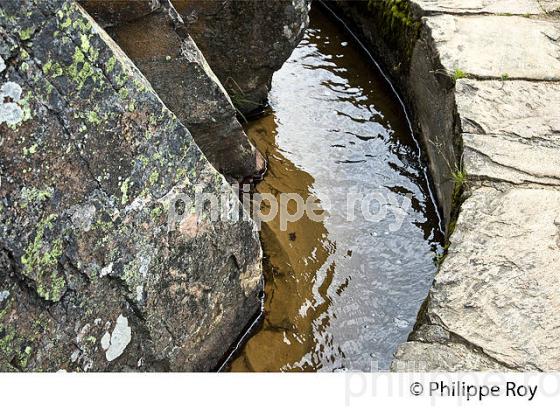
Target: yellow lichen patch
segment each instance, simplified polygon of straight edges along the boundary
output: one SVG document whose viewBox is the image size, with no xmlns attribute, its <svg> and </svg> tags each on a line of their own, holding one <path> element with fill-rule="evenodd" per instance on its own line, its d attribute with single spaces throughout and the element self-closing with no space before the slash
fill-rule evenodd
<svg viewBox="0 0 560 410">
<path fill-rule="evenodd" d="M 43 298 L 49 301 L 58 301 L 62 296 L 66 283 L 65 279 L 58 271 L 58 261 L 62 254 L 63 250 L 62 238 L 57 238 L 49 242 L 45 242 L 45 232 L 53 228 L 53 223 L 59 215 L 51 214 L 41 221 L 40 221 L 32 244 L 29 245 L 21 259 L 24 269 L 24 274 L 35 281 L 37 293 Z"/>
</svg>

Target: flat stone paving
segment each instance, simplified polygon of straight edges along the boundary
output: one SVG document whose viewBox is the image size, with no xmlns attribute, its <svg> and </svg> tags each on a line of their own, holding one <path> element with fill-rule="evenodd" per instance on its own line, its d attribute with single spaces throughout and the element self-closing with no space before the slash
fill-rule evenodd
<svg viewBox="0 0 560 410">
<path fill-rule="evenodd" d="M 540 15 L 544 13 L 552 12 L 560 7 L 560 0 L 463 0 L 416 0 L 412 3 L 418 4 L 425 13 L 471 14 L 487 14 L 522 15 Z"/>
<path fill-rule="evenodd" d="M 445 15 L 429 16 L 426 21 L 438 50 L 442 65 L 451 72 L 458 70 L 475 77 L 541 80 L 560 80 L 560 23 L 558 19 L 552 20 L 548 14 L 530 18 L 519 16 L 493 15 Z"/>
<path fill-rule="evenodd" d="M 444 69 L 450 72 L 460 68 L 468 78 L 458 79 L 456 86 L 456 104 L 463 134 L 464 151 L 462 164 L 467 176 L 466 197 L 450 241 L 449 252 L 441 266 L 429 295 L 425 313 L 427 321 L 396 352 L 392 370 L 464 371 L 488 370 L 545 371 L 560 370 L 560 81 L 560 1 L 513 1 L 466 0 L 432 1 L 413 1 L 426 12 L 425 23 L 432 31 L 432 36 Z"/>
</svg>

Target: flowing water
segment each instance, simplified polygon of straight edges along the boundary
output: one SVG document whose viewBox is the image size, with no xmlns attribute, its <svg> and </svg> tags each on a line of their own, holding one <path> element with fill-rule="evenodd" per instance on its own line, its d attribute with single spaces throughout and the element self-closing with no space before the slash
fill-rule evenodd
<svg viewBox="0 0 560 410">
<path fill-rule="evenodd" d="M 316 196 L 327 213 L 324 223 L 305 217 L 281 230 L 279 218 L 263 225 L 261 236 L 265 257 L 265 286 L 264 319 L 235 355 L 229 367 L 233 371 L 360 370 L 387 369 L 398 345 L 406 340 L 435 273 L 434 257 L 440 246 L 441 236 L 438 226 L 438 219 L 425 176 L 425 165 L 419 159 L 417 144 L 412 136 L 401 105 L 374 64 L 349 34 L 313 7 L 310 26 L 304 39 L 281 70 L 274 75 L 270 96 L 271 112 L 246 126 L 250 138 L 269 160 L 269 170 L 263 181 L 257 185 L 257 191 L 278 196 L 282 193 L 296 193 L 304 197 Z M 358 198 L 370 195 L 365 209 L 375 216 L 362 212 L 359 201 L 348 208 L 348 198 Z M 349 209 L 354 209 L 355 220 L 349 220 Z M 398 227 L 397 213 L 403 221 Z"/>
</svg>

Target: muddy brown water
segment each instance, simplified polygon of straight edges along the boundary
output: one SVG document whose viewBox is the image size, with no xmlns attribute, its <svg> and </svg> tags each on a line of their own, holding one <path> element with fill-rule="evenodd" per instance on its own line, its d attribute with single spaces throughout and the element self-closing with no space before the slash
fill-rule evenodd
<svg viewBox="0 0 560 410">
<path fill-rule="evenodd" d="M 270 114 L 248 124 L 246 128 L 251 139 L 268 158 L 269 170 L 263 181 L 257 185 L 257 191 L 278 196 L 282 193 L 298 193 L 304 198 L 314 194 L 324 206 L 330 202 L 324 222 L 316 222 L 305 216 L 281 231 L 279 217 L 263 225 L 261 237 L 265 258 L 265 294 L 263 318 L 235 354 L 228 367 L 232 371 L 319 371 L 387 369 L 398 345 L 406 340 L 436 271 L 434 256 L 439 250 L 442 237 L 437 213 L 426 178 L 425 165 L 419 158 L 419 148 L 410 131 L 403 108 L 385 79 L 352 36 L 315 6 L 311 13 L 311 22 L 304 39 L 281 70 L 274 75 L 270 97 Z M 366 209 L 376 216 L 370 218 L 356 205 L 354 221 L 348 219 L 348 196 L 352 195 L 365 196 L 373 198 Z M 404 211 L 400 228 L 390 205 L 406 203 L 405 198 L 410 199 L 410 207 Z M 388 212 L 382 217 L 381 207 Z"/>
</svg>

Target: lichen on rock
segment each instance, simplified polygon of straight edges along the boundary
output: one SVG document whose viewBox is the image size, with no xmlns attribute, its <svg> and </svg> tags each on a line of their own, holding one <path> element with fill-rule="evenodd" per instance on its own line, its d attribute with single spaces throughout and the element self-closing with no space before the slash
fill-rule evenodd
<svg viewBox="0 0 560 410">
<path fill-rule="evenodd" d="M 249 140 L 237 118 L 235 109 L 223 86 L 215 75 L 197 46 L 187 32 L 187 28 L 178 14 L 168 1 L 162 1 L 161 5 L 148 14 L 132 21 L 116 21 L 107 31 L 148 79 L 165 104 L 191 132 L 194 139 L 205 155 L 219 172 L 238 180 L 259 175 L 264 171 L 264 160 Z M 84 6 L 90 11 L 91 2 L 85 2 Z M 95 4 L 104 2 L 99 0 Z"/>
<path fill-rule="evenodd" d="M 131 340 L 132 336 L 132 332 L 128 322 L 128 319 L 122 315 L 119 315 L 116 322 L 115 327 L 112 333 L 106 332 L 101 340 L 101 345 L 105 352 L 107 361 L 111 362 L 121 356 Z"/>
<path fill-rule="evenodd" d="M 261 248 L 251 220 L 212 222 L 204 209 L 200 217 L 207 225 L 193 237 L 167 229 L 166 207 L 159 200 L 177 194 L 193 196 L 196 190 L 219 194 L 225 190 L 237 202 L 233 191 L 200 151 L 186 128 L 164 104 L 146 79 L 110 37 L 75 2 L 67 0 L 3 0 L 0 5 L 0 55 L 6 66 L 0 74 L 4 104 L 17 104 L 24 115 L 17 124 L 0 123 L 0 292 L 0 371 L 34 370 L 38 371 L 209 370 L 215 367 L 259 309 Z M 188 290 L 194 283 L 204 290 L 199 297 Z M 239 264 L 231 266 L 232 256 Z"/>
<path fill-rule="evenodd" d="M 22 90 L 21 86 L 14 82 L 10 81 L 0 85 L 0 124 L 5 123 L 10 126 L 14 126 L 24 120 L 24 112 L 19 103 L 21 98 Z M 5 68 L 4 61 L 0 61 L 0 68 L 4 67 L 0 72 Z"/>
</svg>

